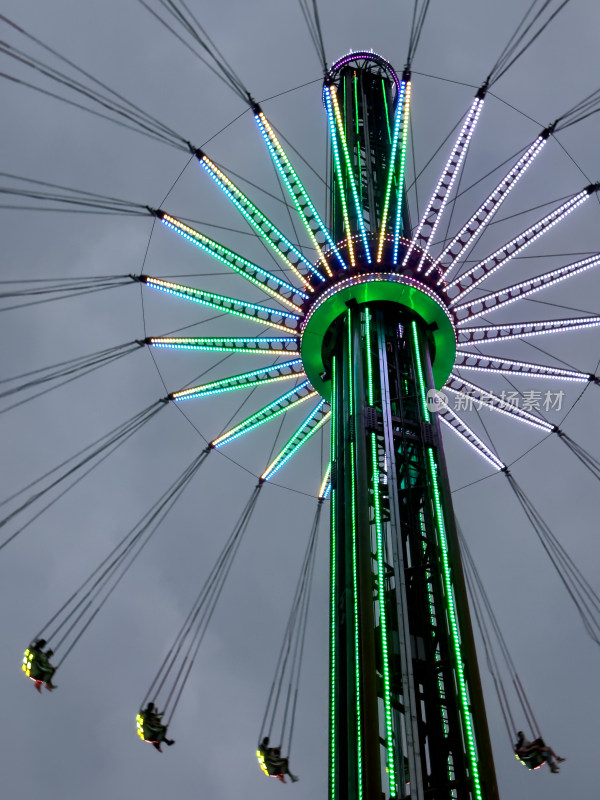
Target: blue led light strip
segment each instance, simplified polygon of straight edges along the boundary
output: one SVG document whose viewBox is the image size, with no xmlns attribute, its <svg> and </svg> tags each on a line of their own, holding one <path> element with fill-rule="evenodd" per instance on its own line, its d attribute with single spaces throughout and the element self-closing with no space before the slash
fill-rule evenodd
<svg viewBox="0 0 600 800">
<path fill-rule="evenodd" d="M 409 80 L 407 84 L 403 105 L 402 137 L 401 141 L 397 180 L 397 196 L 396 215 L 394 229 L 393 254 L 393 262 L 395 266 L 398 262 L 398 256 L 399 244 L 402 226 L 402 213 L 404 198 L 405 170 L 409 126 L 411 91 L 411 84 Z"/>
<path fill-rule="evenodd" d="M 148 286 L 187 300 L 199 303 L 213 309 L 239 317 L 250 321 L 262 324 L 267 324 L 271 327 L 290 333 L 295 329 L 283 323 L 288 319 L 298 322 L 300 317 L 290 312 L 286 312 L 234 298 L 184 286 L 160 279 L 143 276 L 142 281 Z"/>
<path fill-rule="evenodd" d="M 202 154 L 199 161 L 213 180 L 238 209 L 254 229 L 288 266 L 308 289 L 313 291 L 306 277 L 302 275 L 298 268 L 299 263 L 322 282 L 326 279 L 284 235 L 246 196 L 206 155 Z M 289 256 L 293 256 L 293 262 Z"/>
<path fill-rule="evenodd" d="M 262 111 L 255 113 L 255 119 L 266 143 L 274 163 L 278 170 L 315 247 L 322 265 L 329 275 L 332 275 L 329 265 L 315 234 L 319 230 L 336 257 L 341 268 L 345 269 L 346 265 L 337 247 L 288 158 L 271 126 Z M 314 227 L 311 222 L 315 223 Z"/>
<path fill-rule="evenodd" d="M 308 299 L 308 295 L 270 272 L 253 263 L 168 214 L 163 213 L 159 217 L 164 225 L 226 266 L 232 269 L 242 277 L 288 306 L 293 309 L 300 311 L 299 307 L 284 292 L 292 296 L 297 295 L 304 299 Z"/>
<path fill-rule="evenodd" d="M 323 414 L 322 409 L 325 403 L 323 399 L 308 416 L 288 441 L 280 452 L 263 473 L 260 477 L 260 481 L 267 481 L 286 464 L 297 451 L 301 447 L 320 429 L 331 416 L 330 410 Z M 322 415 L 318 422 L 316 418 L 320 415 Z"/>
<path fill-rule="evenodd" d="M 282 380 L 296 378 L 305 374 L 303 368 L 301 359 L 295 359 L 267 367 L 243 373 L 220 380 L 178 391 L 170 394 L 169 399 L 177 401 L 211 395 L 244 388 L 259 383 L 271 383 Z"/>
<path fill-rule="evenodd" d="M 214 352 L 242 353 L 252 355 L 289 355 L 299 352 L 299 339 L 295 337 L 276 337 L 272 338 L 264 337 L 154 337 L 149 340 L 149 344 L 154 347 Z"/>
</svg>

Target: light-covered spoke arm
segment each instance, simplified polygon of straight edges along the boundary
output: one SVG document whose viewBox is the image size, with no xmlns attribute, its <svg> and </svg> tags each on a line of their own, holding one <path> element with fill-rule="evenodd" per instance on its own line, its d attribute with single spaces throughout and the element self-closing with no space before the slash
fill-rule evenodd
<svg viewBox="0 0 600 800">
<path fill-rule="evenodd" d="M 213 161 L 200 150 L 196 150 L 195 154 L 201 165 L 214 181 L 240 212 L 255 231 L 271 248 L 304 285 L 308 290 L 313 291 L 307 275 L 313 275 L 321 281 L 325 280 L 323 276 L 306 258 L 301 252 L 249 199 L 217 166 Z"/>
<path fill-rule="evenodd" d="M 219 448 L 232 441 L 269 422 L 284 413 L 291 410 L 305 401 L 317 397 L 317 392 L 312 389 L 308 379 L 298 386 L 279 397 L 274 401 L 250 416 L 212 441 L 209 446 L 213 448 Z"/>
<path fill-rule="evenodd" d="M 243 373 L 219 380 L 193 387 L 180 390 L 169 394 L 169 399 L 177 402 L 189 399 L 210 396 L 221 393 L 292 379 L 305 376 L 301 358 L 287 361 L 264 368 Z"/>
<path fill-rule="evenodd" d="M 562 281 L 580 274 L 592 268 L 600 265 L 600 253 L 592 256 L 537 276 L 533 278 L 507 287 L 496 292 L 490 293 L 478 299 L 465 302 L 454 307 L 454 310 L 459 326 L 476 318 L 522 299 L 538 291 L 553 286 Z"/>
<path fill-rule="evenodd" d="M 299 178 L 273 129 L 261 108 L 257 105 L 254 109 L 255 120 L 266 143 L 271 157 L 296 208 L 319 257 L 322 268 L 331 276 L 331 271 L 321 245 L 325 242 L 337 259 L 340 267 L 345 270 L 347 266 L 342 257 L 327 228 L 322 220 L 304 186 Z M 316 239 L 319 234 L 322 241 Z"/>
<path fill-rule="evenodd" d="M 466 250 L 473 247 L 477 239 L 499 209 L 506 198 L 543 148 L 551 132 L 551 128 L 546 128 L 529 147 L 503 179 L 490 194 L 450 243 L 428 269 L 426 275 L 436 268 L 441 275 L 439 282 L 440 284 L 456 264 L 461 260 Z"/>
<path fill-rule="evenodd" d="M 449 292 L 454 289 L 458 292 L 448 305 L 453 306 L 500 268 L 538 239 L 585 202 L 596 189 L 596 185 L 588 187 L 572 197 L 507 243 L 498 249 L 485 259 L 447 285 L 444 291 Z"/>
<path fill-rule="evenodd" d="M 477 123 L 484 102 L 485 92 L 482 88 L 477 94 L 473 102 L 462 126 L 460 132 L 430 200 L 413 236 L 402 263 L 402 268 L 406 267 L 415 247 L 419 247 L 424 251 L 417 269 L 421 269 L 442 214 L 455 181 L 460 172 L 469 144 Z"/>
<path fill-rule="evenodd" d="M 158 209 L 156 215 L 166 227 L 176 232 L 185 239 L 213 257 L 262 290 L 294 310 L 301 312 L 300 308 L 293 299 L 295 295 L 304 300 L 308 299 L 308 295 L 272 273 L 249 261 L 238 254 L 213 240 L 163 211 Z"/>
<path fill-rule="evenodd" d="M 148 345 L 160 348 L 181 349 L 210 352 L 238 353 L 273 356 L 288 355 L 299 352 L 300 344 L 299 337 L 278 337 L 274 338 L 264 337 L 151 337 L 145 340 Z"/>
<path fill-rule="evenodd" d="M 549 379 L 556 379 L 570 381 L 588 382 L 595 379 L 593 375 L 579 371 L 547 366 L 531 362 L 520 361 L 480 354 L 475 354 L 459 351 L 456 355 L 454 369 L 477 371 L 501 375 L 513 375 L 518 374 Z"/>
<path fill-rule="evenodd" d="M 269 480 L 294 456 L 297 451 L 309 441 L 312 437 L 329 419 L 331 415 L 331 410 L 325 411 L 326 401 L 322 400 L 308 416 L 291 437 L 279 453 L 266 469 L 260 477 L 260 483 Z"/>
<path fill-rule="evenodd" d="M 397 100 L 386 184 L 376 262 L 381 263 L 384 244 L 387 233 L 387 225 L 391 199 L 395 183 L 397 188 L 397 209 L 395 230 L 399 229 L 396 221 L 401 217 L 404 182 L 406 150 L 411 90 L 410 76 L 406 75 L 401 82 L 399 94 Z"/>
<path fill-rule="evenodd" d="M 438 412 L 441 421 L 465 442 L 476 452 L 497 470 L 502 470 L 507 467 L 472 430 L 463 420 L 447 406 Z"/>
<path fill-rule="evenodd" d="M 458 397 L 456 405 L 457 410 L 478 410 L 485 407 L 541 430 L 551 433 L 557 430 L 555 426 L 507 401 L 491 392 L 480 387 L 452 373 L 448 380 L 444 389 L 449 391 Z"/>
<path fill-rule="evenodd" d="M 199 303 L 217 311 L 230 314 L 243 319 L 272 327 L 290 333 L 296 331 L 300 316 L 292 313 L 244 301 L 239 299 L 213 293 L 148 276 L 142 275 L 138 279 L 149 287 L 162 291 L 180 298 Z M 288 320 L 292 324 L 287 324 Z"/>
<path fill-rule="evenodd" d="M 399 253 L 399 245 L 402 228 L 404 197 L 406 156 L 408 139 L 410 114 L 411 86 L 410 80 L 408 79 L 402 105 L 402 127 L 401 142 L 399 148 L 399 160 L 397 176 L 396 208 L 394 228 L 393 255 L 393 263 L 397 266 Z"/>
<path fill-rule="evenodd" d="M 331 491 L 331 462 L 329 462 L 322 481 L 319 491 L 318 498 L 321 500 L 327 499 Z"/>
<path fill-rule="evenodd" d="M 359 233 L 362 241 L 365 258 L 370 265 L 372 261 L 363 215 L 363 211 L 354 177 L 345 133 L 335 87 L 333 84 L 325 85 L 324 93 L 329 124 L 332 140 L 336 139 L 335 147 L 338 151 L 338 162 L 339 160 L 339 150 L 337 142 L 341 145 L 342 154 L 344 159 L 346 183 L 350 189 Z M 344 194 L 344 183 L 338 179 L 341 194 Z"/>
<path fill-rule="evenodd" d="M 335 176 L 335 183 L 338 189 L 338 194 L 341 206 L 347 245 L 351 266 L 355 267 L 356 263 L 354 249 L 353 236 L 350 223 L 347 200 L 344 184 L 344 177 L 339 150 L 339 146 L 335 120 L 330 92 L 326 88 L 324 91 L 324 98 L 326 107 Z"/>
<path fill-rule="evenodd" d="M 477 326 L 460 328 L 458 332 L 458 344 L 459 348 L 484 342 L 493 343 L 516 338 L 525 338 L 533 336 L 580 330 L 600 325 L 600 316 L 584 316 L 584 317 L 553 320 L 522 322 L 492 326 Z"/>
</svg>

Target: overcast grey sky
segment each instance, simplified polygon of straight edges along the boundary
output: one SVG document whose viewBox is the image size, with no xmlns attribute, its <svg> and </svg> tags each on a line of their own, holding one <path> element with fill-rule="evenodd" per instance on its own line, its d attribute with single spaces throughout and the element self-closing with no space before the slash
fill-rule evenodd
<svg viewBox="0 0 600 800">
<path fill-rule="evenodd" d="M 327 520 L 323 521 L 291 767 L 302 779 L 290 788 L 262 777 L 254 755 L 256 738 L 313 513 L 327 442 L 318 438 L 280 476 L 284 488 L 266 485 L 172 726 L 177 745 L 160 756 L 135 736 L 135 714 L 155 671 L 255 483 L 275 444 L 275 428 L 231 445 L 228 456 L 213 455 L 58 675 L 58 692 L 39 697 L 20 671 L 20 657 L 30 638 L 201 448 L 204 442 L 176 409 L 169 407 L 0 554 L 3 797 L 19 800 L 43 793 L 47 798 L 199 796 L 213 799 L 326 796 L 327 656 Z M 488 468 L 449 436 L 447 446 L 456 509 L 547 740 L 568 759 L 559 776 L 525 771 L 511 753 L 485 665 L 482 669 L 501 796 L 512 799 L 597 796 L 598 649 L 589 639 L 501 474 L 463 490 L 465 484 L 490 474 Z M 76 1 L 5 0 L 5 14 L 200 146 L 243 111 L 243 104 L 134 0 Z M 159 206 L 187 163 L 186 155 L 3 80 L 1 170 Z M 147 352 L 143 351 L 1 416 L 3 496 L 9 494 L 161 396 L 209 369 L 215 378 L 251 367 L 234 358 L 217 368 L 217 357 L 159 353 L 160 376 Z M 320 94 L 320 68 L 297 3 L 286 0 L 192 2 L 209 32 L 258 100 L 314 80 L 318 81 L 264 105 L 269 117 L 319 172 L 324 170 L 326 133 Z M 493 90 L 502 100 L 489 97 L 467 162 L 463 186 L 479 178 L 533 139 L 541 128 L 597 87 L 600 9 L 594 0 L 575 0 Z M 528 4 L 519 1 L 461 0 L 433 3 L 413 67 L 413 150 L 418 172 L 469 104 Z M 144 324 L 139 286 L 0 314 L 3 376 L 208 319 L 209 313 L 162 296 L 144 295 Z M 1 211 L 2 279 L 140 273 L 151 232 L 150 219 Z M 554 436 L 514 465 L 514 474 L 598 590 L 597 482 Z M 352 49 L 374 49 L 402 70 L 412 2 L 320 1 L 326 53 L 330 62 Z M 559 136 L 572 159 L 554 141 L 508 202 L 502 217 L 572 193 L 600 177 L 598 116 Z M 195 285 L 254 298 L 235 276 L 214 276 L 215 264 L 161 229 L 153 235 L 143 271 L 158 275 L 208 274 Z M 248 112 L 206 147 L 210 156 L 277 193 L 276 176 Z M 595 201 L 553 232 L 534 251 L 548 257 L 519 263 L 510 275 L 541 271 L 574 259 L 552 254 L 599 251 L 599 204 Z M 187 168 L 163 206 L 175 214 L 242 229 L 240 221 L 194 162 Z M 535 343 L 575 368 L 593 372 L 600 356 L 597 329 Z M 599 454 L 598 387 L 591 386 L 570 414 L 564 428 L 594 454 Z M 544 300 L 599 314 L 600 277 L 592 274 L 562 285 Z M 208 439 L 219 433 L 242 400 L 231 396 L 185 406 L 192 421 Z M 483 420 L 502 458 L 510 462 L 543 438 L 488 416 Z M 493 228 L 477 250 L 483 256 L 539 216 L 540 211 Z M 562 308 L 527 302 L 504 320 L 577 315 Z M 212 234 L 251 259 L 264 259 L 264 250 L 245 234 Z M 414 217 L 441 167 L 441 154 L 409 196 Z M 190 330 L 198 335 L 251 335 L 247 328 L 219 320 Z M 458 204 L 452 224 L 456 228 L 494 181 L 490 178 Z M 254 192 L 262 208 L 290 230 L 279 203 Z M 300 172 L 323 209 L 324 186 L 303 167 Z M 503 353 L 559 363 L 521 344 Z M 563 414 L 577 398 L 579 388 L 566 384 Z M 519 384 L 520 391 L 556 389 L 542 381 Z M 300 420 L 291 418 L 279 432 L 279 446 Z M 4 29 L 2 39 L 23 47 L 13 30 Z M 483 435 L 476 416 L 468 420 Z"/>
</svg>

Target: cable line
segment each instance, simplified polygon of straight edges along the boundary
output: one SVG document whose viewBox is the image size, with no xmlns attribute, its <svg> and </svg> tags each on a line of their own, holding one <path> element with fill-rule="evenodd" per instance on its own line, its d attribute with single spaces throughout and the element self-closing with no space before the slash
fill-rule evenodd
<svg viewBox="0 0 600 800">
<path fill-rule="evenodd" d="M 281 743 L 281 749 L 287 756 L 290 752 L 296 712 L 298 691 L 304 646 L 311 589 L 316 558 L 316 549 L 319 525 L 323 502 L 322 496 L 318 502 L 309 537 L 284 636 L 258 737 L 259 746 L 265 735 L 271 739 L 277 726 L 276 740 Z"/>
<path fill-rule="evenodd" d="M 514 736 L 518 729 L 508 693 L 502 680 L 502 673 L 492 638 L 494 636 L 512 683 L 516 698 L 529 727 L 536 737 L 541 737 L 541 732 L 529 700 L 525 692 L 514 662 L 486 591 L 484 583 L 478 571 L 467 543 L 457 524 L 461 549 L 464 554 L 465 579 L 484 646 L 488 667 L 493 679 L 510 743 L 513 745 Z"/>
<path fill-rule="evenodd" d="M 124 122 L 139 132 L 184 151 L 188 151 L 187 141 L 173 130 L 156 118 L 149 114 L 66 57 L 31 34 L 0 13 L 0 19 L 10 26 L 16 31 L 48 52 L 92 83 L 105 91 L 100 91 L 42 61 L 34 56 L 5 42 L 0 42 L 0 51 L 13 60 L 85 98 L 108 112 L 107 118 L 120 124 Z M 25 82 L 16 77 L 0 72 L 0 77 L 14 81 L 46 93 L 46 89 Z M 54 96 L 73 105 L 70 100 L 59 95 Z M 86 106 L 81 106 L 86 110 L 95 112 Z"/>
<path fill-rule="evenodd" d="M 580 616 L 588 635 L 600 646 L 600 598 L 589 583 L 520 486 L 510 472 L 506 469 L 505 474 L 514 493 L 564 586 L 572 600 Z"/>
<path fill-rule="evenodd" d="M 317 0 L 299 0 L 299 4 L 318 58 L 324 75 L 328 73 L 328 66 L 326 56 L 319 13 L 317 4 Z"/>
<path fill-rule="evenodd" d="M 110 552 L 101 563 L 72 594 L 36 635 L 35 640 L 43 636 L 46 642 L 53 643 L 53 651 L 66 647 L 64 654 L 58 663 L 57 668 L 63 663 L 142 551 L 206 459 L 210 451 L 205 450 L 195 458 L 135 525 Z"/>
<path fill-rule="evenodd" d="M 166 725 L 170 724 L 190 674 L 195 659 L 245 532 L 249 524 L 260 493 L 260 484 L 253 489 L 252 493 L 191 608 L 158 670 L 141 704 L 142 711 L 150 699 L 168 718 Z"/>
<path fill-rule="evenodd" d="M 563 9 L 570 0 L 562 0 L 556 9 L 551 10 L 554 0 L 533 0 L 528 9 L 489 73 L 486 83 L 490 86 L 497 82 L 527 50 L 536 40 L 559 12 Z"/>
<path fill-rule="evenodd" d="M 407 58 L 406 63 L 406 69 L 411 70 L 413 59 L 421 36 L 425 20 L 430 4 L 430 0 L 422 0 L 419 6 L 419 0 L 414 0 L 413 10 Z"/>
<path fill-rule="evenodd" d="M 226 84 L 245 102 L 251 103 L 251 97 L 242 80 L 222 54 L 199 21 L 184 0 L 157 0 L 159 6 L 178 23 L 192 40 L 201 47 L 205 54 L 204 56 L 191 46 L 160 13 L 151 7 L 150 3 L 145 0 L 137 0 L 148 11 L 198 58 L 213 74 Z"/>
<path fill-rule="evenodd" d="M 96 352 L 89 355 L 80 357 L 18 375 L 0 380 L 0 385 L 13 382 L 24 377 L 32 378 L 25 382 L 0 391 L 0 399 L 55 381 L 54 385 L 32 394 L 0 410 L 0 414 L 10 410 L 68 384 L 98 369 L 137 351 L 147 343 L 143 341 L 134 341 Z"/>
<path fill-rule="evenodd" d="M 0 312 L 9 311 L 41 304 L 82 296 L 125 286 L 137 281 L 136 277 L 132 275 L 102 277 L 94 276 L 87 278 L 59 279 L 41 279 L 25 281 L 10 281 L 11 288 L 0 292 L 0 301 L 8 301 L 0 307 Z M 42 299 L 29 299 L 25 302 L 16 302 L 20 298 L 35 298 L 42 297 Z M 17 287 L 19 283 L 26 284 L 21 288 Z M 4 281 L 0 285 L 8 285 Z"/>
<path fill-rule="evenodd" d="M 4 500 L 0 506 L 9 503 L 34 487 L 38 487 L 34 493 L 0 520 L 0 528 L 5 525 L 72 476 L 78 476 L 65 489 L 39 510 L 26 522 L 0 544 L 0 550 L 13 540 L 46 510 L 122 445 L 167 404 L 161 400 L 152 404 L 73 455 Z M 50 483 L 43 484 L 50 478 Z M 85 466 L 89 468 L 81 472 Z"/>
</svg>

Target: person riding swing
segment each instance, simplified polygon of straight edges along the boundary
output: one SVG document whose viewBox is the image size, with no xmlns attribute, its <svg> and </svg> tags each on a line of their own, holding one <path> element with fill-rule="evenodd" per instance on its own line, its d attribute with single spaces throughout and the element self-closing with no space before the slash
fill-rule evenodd
<svg viewBox="0 0 600 800">
<path fill-rule="evenodd" d="M 542 738 L 538 738 L 530 742 L 525 737 L 522 730 L 517 733 L 517 741 L 514 746 L 514 751 L 516 756 L 528 769 L 532 770 L 537 769 L 547 763 L 551 772 L 555 774 L 559 773 L 558 763 L 562 763 L 565 759 L 560 757 L 548 746 L 547 746 Z"/>
<path fill-rule="evenodd" d="M 167 727 L 161 720 L 163 712 L 158 712 L 153 702 L 149 702 L 146 708 L 140 711 L 137 718 L 138 733 L 143 740 L 150 743 L 160 752 L 162 752 L 161 745 L 163 742 L 169 746 L 173 745 L 175 741 L 166 737 L 167 731 Z"/>
<path fill-rule="evenodd" d="M 24 653 L 22 668 L 26 675 L 34 682 L 36 690 L 41 693 L 42 683 L 50 691 L 57 687 L 52 683 L 52 678 L 57 668 L 50 663 L 50 658 L 53 654 L 53 649 L 43 650 L 47 643 L 45 639 L 36 639 Z"/>
<path fill-rule="evenodd" d="M 265 736 L 261 742 L 257 754 L 261 767 L 266 774 L 271 777 L 275 777 L 283 783 L 286 783 L 284 775 L 288 774 L 292 782 L 296 782 L 300 779 L 290 772 L 288 758 L 282 757 L 280 747 L 269 747 L 269 737 Z"/>
</svg>

